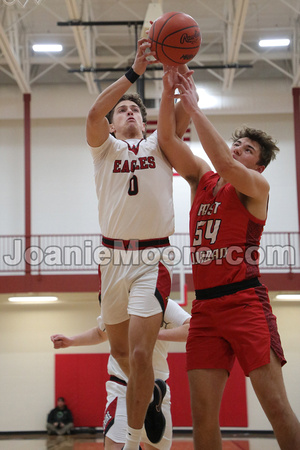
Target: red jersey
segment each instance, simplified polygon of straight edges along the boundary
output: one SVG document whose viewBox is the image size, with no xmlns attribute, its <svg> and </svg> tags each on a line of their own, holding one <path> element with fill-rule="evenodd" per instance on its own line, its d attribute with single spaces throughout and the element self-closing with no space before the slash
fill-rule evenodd
<svg viewBox="0 0 300 450">
<path fill-rule="evenodd" d="M 265 220 L 256 219 L 242 204 L 233 186 L 229 182 L 219 190 L 217 194 L 213 196 L 213 190 L 219 178 L 217 173 L 209 171 L 200 180 L 190 213 L 190 240 L 194 287 L 196 290 L 210 288 L 237 282 L 260 276 L 258 264 L 259 255 L 258 251 Z"/>
</svg>

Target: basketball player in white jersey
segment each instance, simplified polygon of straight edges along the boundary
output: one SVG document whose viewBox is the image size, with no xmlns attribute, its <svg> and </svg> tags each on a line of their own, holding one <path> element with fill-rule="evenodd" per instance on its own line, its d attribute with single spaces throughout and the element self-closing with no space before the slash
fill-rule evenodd
<svg viewBox="0 0 300 450">
<path fill-rule="evenodd" d="M 171 280 L 170 268 L 161 257 L 169 245 L 169 237 L 174 231 L 174 222 L 172 192 L 172 168 L 160 150 L 155 131 L 149 138 L 143 139 L 146 125 L 145 109 L 140 99 L 133 96 L 123 97 L 126 92 L 153 61 L 146 59 L 150 55 L 155 56 L 155 52 L 148 52 L 150 45 L 149 39 L 140 39 L 134 63 L 128 72 L 107 88 L 99 95 L 88 114 L 86 129 L 87 142 L 90 147 L 94 163 L 95 180 L 98 199 L 99 220 L 105 254 L 100 265 L 102 292 L 102 314 L 111 348 L 111 352 L 128 378 L 127 397 L 128 431 L 124 450 L 138 450 L 146 412 L 153 392 L 154 378 L 152 363 L 152 354 L 170 291 Z M 190 119 L 178 101 L 176 108 L 177 135 L 182 138 Z M 179 69 L 184 73 L 188 71 L 185 65 Z"/>
<path fill-rule="evenodd" d="M 126 393 L 128 377 L 124 373 L 115 359 L 110 354 L 107 368 L 110 379 L 106 382 L 107 400 L 106 409 L 104 415 L 103 429 L 105 438 L 104 444 L 106 450 L 118 450 L 123 447 L 126 437 L 127 426 L 126 403 Z M 190 315 L 174 301 L 169 299 L 166 309 L 163 323 L 158 335 L 153 354 L 153 365 L 156 378 L 159 378 L 165 381 L 169 378 L 169 369 L 167 360 L 169 343 L 170 341 L 179 342 L 185 342 L 187 337 L 190 319 Z M 98 326 L 78 335 L 69 338 L 61 334 L 57 334 L 50 336 L 55 349 L 66 348 L 72 346 L 95 345 L 107 341 L 107 334 L 101 316 L 97 318 Z M 162 410 L 166 419 L 166 427 L 162 439 L 156 444 L 151 443 L 147 437 L 145 430 L 143 430 L 141 440 L 144 444 L 146 450 L 154 449 L 163 450 L 170 450 L 172 443 L 172 421 L 170 407 L 170 390 L 167 385 L 167 391 L 162 404 Z"/>
</svg>

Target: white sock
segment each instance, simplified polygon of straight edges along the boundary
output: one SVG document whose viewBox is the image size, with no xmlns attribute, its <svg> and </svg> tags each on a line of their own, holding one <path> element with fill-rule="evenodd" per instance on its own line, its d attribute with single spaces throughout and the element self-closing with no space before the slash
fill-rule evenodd
<svg viewBox="0 0 300 450">
<path fill-rule="evenodd" d="M 141 439 L 142 429 L 134 429 L 128 426 L 126 436 L 125 447 L 124 445 L 123 450 L 139 450 L 139 444 Z"/>
</svg>

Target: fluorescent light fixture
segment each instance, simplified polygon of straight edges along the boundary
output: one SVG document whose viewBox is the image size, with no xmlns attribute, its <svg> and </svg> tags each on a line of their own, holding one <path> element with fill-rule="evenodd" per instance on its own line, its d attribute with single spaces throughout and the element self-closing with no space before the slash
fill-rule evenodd
<svg viewBox="0 0 300 450">
<path fill-rule="evenodd" d="M 294 301 L 300 301 L 300 294 L 279 294 L 281 295 L 276 295 L 275 299 L 277 300 Z"/>
<path fill-rule="evenodd" d="M 263 39 L 259 41 L 259 46 L 262 47 L 279 47 L 288 46 L 290 43 L 290 39 L 289 39 L 283 38 L 285 39 Z"/>
<path fill-rule="evenodd" d="M 54 302 L 58 300 L 58 298 L 54 296 L 19 296 L 15 297 L 9 297 L 8 300 L 9 302 L 20 303 L 43 303 Z"/>
<path fill-rule="evenodd" d="M 45 53 L 54 52 L 61 52 L 63 48 L 62 45 L 58 44 L 36 44 L 32 46 L 33 51 L 36 52 L 47 52 Z"/>
<path fill-rule="evenodd" d="M 215 107 L 217 105 L 218 101 L 216 97 L 210 94 L 203 88 L 197 88 L 197 90 L 199 97 L 199 101 L 198 103 L 200 108 L 203 109 L 207 109 Z"/>
</svg>

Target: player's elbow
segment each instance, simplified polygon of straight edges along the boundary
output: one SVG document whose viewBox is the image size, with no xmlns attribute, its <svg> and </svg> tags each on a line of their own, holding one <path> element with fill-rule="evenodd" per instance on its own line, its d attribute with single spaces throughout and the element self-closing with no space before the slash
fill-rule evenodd
<svg viewBox="0 0 300 450">
<path fill-rule="evenodd" d="M 95 106 L 92 106 L 88 113 L 87 120 L 88 123 L 91 124 L 96 123 L 99 119 L 99 112 Z"/>
<path fill-rule="evenodd" d="M 163 149 L 167 150 L 174 145 L 174 142 L 176 138 L 174 134 L 173 134 L 166 128 L 163 130 L 158 130 L 158 142 L 161 149 Z"/>
</svg>

